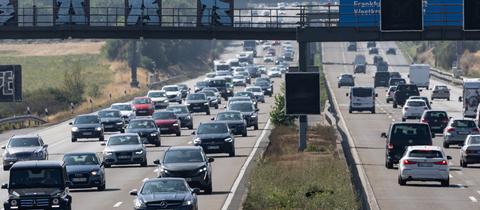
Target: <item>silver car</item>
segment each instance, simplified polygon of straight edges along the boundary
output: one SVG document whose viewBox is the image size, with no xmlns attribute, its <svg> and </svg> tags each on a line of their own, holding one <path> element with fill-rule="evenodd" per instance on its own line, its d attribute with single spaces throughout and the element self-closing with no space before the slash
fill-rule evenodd
<svg viewBox="0 0 480 210">
<path fill-rule="evenodd" d="M 432 91 L 431 98 L 431 100 L 438 99 L 445 99 L 449 101 L 450 101 L 450 89 L 445 85 L 435 85 Z"/>
<path fill-rule="evenodd" d="M 444 152 L 441 147 L 435 146 L 409 146 L 406 150 L 405 154 L 399 162 L 399 172 L 398 181 L 399 185 L 405 185 L 407 181 L 440 181 L 442 186 L 449 186 L 449 169 L 448 160 L 453 159 L 449 156 L 446 156 Z"/>
<path fill-rule="evenodd" d="M 465 141 L 463 146 L 460 151 L 460 166 L 463 167 L 468 167 L 468 164 L 473 164 L 480 163 L 480 135 L 469 135 Z"/>
<path fill-rule="evenodd" d="M 113 135 L 108 139 L 107 143 L 101 143 L 105 147 L 103 151 L 103 161 L 105 167 L 109 167 L 112 165 L 138 164 L 139 164 L 143 167 L 147 167 L 147 151 L 138 134 L 129 133 L 127 134 L 121 134 Z"/>
<path fill-rule="evenodd" d="M 115 103 L 110 106 L 110 109 L 114 109 L 119 110 L 126 123 L 128 123 L 130 120 L 135 118 L 136 117 L 136 113 L 133 109 L 131 104 L 129 103 Z"/>
<path fill-rule="evenodd" d="M 18 135 L 10 138 L 6 146 L 3 146 L 2 149 L 4 149 L 3 160 L 3 170 L 9 170 L 13 164 L 20 161 L 35 160 L 48 160 L 48 145 L 43 142 L 42 138 L 38 135 Z"/>
<path fill-rule="evenodd" d="M 265 103 L 265 99 L 263 91 L 261 87 L 255 86 L 251 86 L 253 87 L 246 87 L 244 91 L 248 92 L 252 92 L 257 100 L 258 101 L 263 102 L 261 103 Z"/>
<path fill-rule="evenodd" d="M 470 119 L 454 119 L 452 118 L 449 122 L 447 126 L 444 130 L 443 136 L 444 138 L 443 147 L 448 149 L 451 144 L 457 145 L 463 145 L 464 142 L 468 135 L 472 135 L 479 134 L 479 129 L 477 125 L 474 120 Z"/>
</svg>

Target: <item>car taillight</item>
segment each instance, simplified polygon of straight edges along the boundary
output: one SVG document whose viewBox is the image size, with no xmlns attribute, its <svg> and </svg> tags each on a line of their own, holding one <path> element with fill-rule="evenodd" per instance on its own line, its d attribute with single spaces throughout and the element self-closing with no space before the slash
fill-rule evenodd
<svg viewBox="0 0 480 210">
<path fill-rule="evenodd" d="M 387 149 L 392 150 L 394 148 L 393 144 L 387 144 Z"/>
<path fill-rule="evenodd" d="M 455 130 L 455 128 L 449 128 L 445 131 L 448 132 L 454 132 Z"/>
<path fill-rule="evenodd" d="M 403 164 L 406 165 L 416 164 L 416 162 L 408 160 L 403 160 Z"/>
<path fill-rule="evenodd" d="M 443 161 L 434 162 L 435 165 L 448 165 L 448 162 L 445 160 L 441 160 Z"/>
<path fill-rule="evenodd" d="M 422 119 L 421 123 L 422 122 L 423 123 L 427 123 L 430 122 L 426 119 Z"/>
</svg>

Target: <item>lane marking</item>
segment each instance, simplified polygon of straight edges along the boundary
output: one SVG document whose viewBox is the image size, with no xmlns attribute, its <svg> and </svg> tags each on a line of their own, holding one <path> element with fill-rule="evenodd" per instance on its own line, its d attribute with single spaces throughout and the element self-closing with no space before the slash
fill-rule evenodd
<svg viewBox="0 0 480 210">
<path fill-rule="evenodd" d="M 115 208 L 117 208 L 121 206 L 123 202 L 118 202 L 114 205 L 112 206 Z"/>
<path fill-rule="evenodd" d="M 469 196 L 469 199 L 473 202 L 475 203 L 479 201 L 473 196 Z"/>
<path fill-rule="evenodd" d="M 231 203 L 235 193 L 246 171 L 256 152 L 259 147 L 259 145 L 262 140 L 266 134 L 267 130 L 270 126 L 270 120 L 269 118 L 261 134 L 257 140 L 254 146 L 247 159 L 240 170 L 240 171 L 223 205 L 221 209 L 222 210 L 227 210 Z"/>
<path fill-rule="evenodd" d="M 461 184 L 458 184 L 454 185 L 461 189 L 465 189 L 465 186 Z"/>
<path fill-rule="evenodd" d="M 480 194 L 480 190 L 475 192 L 479 193 L 477 194 Z"/>
</svg>

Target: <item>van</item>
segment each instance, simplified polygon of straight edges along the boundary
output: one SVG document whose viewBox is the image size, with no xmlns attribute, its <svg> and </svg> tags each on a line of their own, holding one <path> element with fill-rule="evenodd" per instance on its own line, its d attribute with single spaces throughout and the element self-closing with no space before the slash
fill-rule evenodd
<svg viewBox="0 0 480 210">
<path fill-rule="evenodd" d="M 353 63 L 354 71 L 354 73 L 366 73 L 366 59 L 364 55 L 356 55 Z"/>
<path fill-rule="evenodd" d="M 371 87 L 352 87 L 351 89 L 350 87 L 350 92 L 345 95 L 350 98 L 349 111 L 350 114 L 354 111 L 370 111 L 371 113 L 375 113 L 375 99 L 379 95 L 375 93 L 375 89 Z"/>
<path fill-rule="evenodd" d="M 431 131 L 429 125 L 425 123 L 419 123 L 404 122 L 400 123 L 391 123 L 388 133 L 382 133 L 381 136 L 382 138 L 386 138 L 385 155 L 385 168 L 392 169 L 394 164 L 398 164 L 404 153 L 406 148 L 409 146 L 426 145 L 432 145 L 432 136 L 434 136 Z"/>
<path fill-rule="evenodd" d="M 374 87 L 389 87 L 390 73 L 388 72 L 378 72 L 378 70 L 375 74 L 374 79 Z"/>
<path fill-rule="evenodd" d="M 429 89 L 430 73 L 430 66 L 427 64 L 412 64 L 414 65 L 410 65 L 409 74 L 408 76 L 410 81 L 410 84 L 415 85 L 419 88 L 423 87 L 424 88 Z"/>
</svg>

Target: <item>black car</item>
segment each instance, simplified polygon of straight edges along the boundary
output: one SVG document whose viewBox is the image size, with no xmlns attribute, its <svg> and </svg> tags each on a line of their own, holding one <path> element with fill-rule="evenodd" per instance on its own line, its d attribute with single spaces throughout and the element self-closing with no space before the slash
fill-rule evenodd
<svg viewBox="0 0 480 210">
<path fill-rule="evenodd" d="M 202 88 L 209 87 L 209 82 L 207 81 L 200 81 L 196 83 L 194 87 L 194 91 L 197 92 L 201 91 L 204 89 Z"/>
<path fill-rule="evenodd" d="M 213 91 L 212 91 L 205 90 L 198 93 L 202 93 L 205 94 L 209 102 L 209 106 L 211 107 L 215 107 L 213 108 L 218 109 L 219 105 L 219 101 L 217 97 Z"/>
<path fill-rule="evenodd" d="M 249 97 L 254 104 L 256 109 L 257 107 L 257 101 L 255 96 L 252 92 L 244 91 L 239 91 L 241 92 L 236 92 L 234 96 L 232 97 Z M 226 106 L 225 108 L 227 108 Z"/>
<path fill-rule="evenodd" d="M 264 95 L 267 95 L 271 97 L 273 93 L 273 84 L 267 81 L 262 80 L 262 81 L 255 82 L 255 86 L 261 87 L 262 91 L 263 91 Z"/>
<path fill-rule="evenodd" d="M 233 93 L 230 88 L 228 83 L 227 82 L 224 78 L 214 78 L 216 79 L 211 79 L 209 82 L 209 87 L 213 87 L 218 89 L 221 95 L 224 99 L 227 99 L 229 97 L 233 96 Z"/>
<path fill-rule="evenodd" d="M 185 84 L 177 84 L 177 85 L 180 89 L 182 96 L 182 98 L 186 98 L 186 97 L 189 93 L 190 92 L 190 88 Z"/>
<path fill-rule="evenodd" d="M 9 184 L 3 184 L 2 189 L 8 189 L 9 198 L 3 205 L 5 210 L 20 209 L 20 210 L 29 209 L 71 209 L 72 198 L 68 191 L 71 184 L 68 180 L 64 163 L 59 161 L 25 161 L 21 162 L 15 163 L 10 170 L 9 180 Z"/>
<path fill-rule="evenodd" d="M 210 111 L 209 104 L 210 104 L 207 97 L 204 93 L 192 93 L 194 94 L 189 94 L 186 99 L 185 103 L 188 107 L 189 111 L 192 113 L 200 112 L 204 112 L 208 115 L 210 115 Z"/>
<path fill-rule="evenodd" d="M 400 84 L 406 84 L 406 80 L 402 78 L 394 78 L 390 77 L 389 84 L 389 86 L 396 86 Z"/>
<path fill-rule="evenodd" d="M 402 78 L 402 77 L 400 73 L 395 71 L 391 71 L 390 74 L 390 78 Z"/>
<path fill-rule="evenodd" d="M 67 177 L 71 183 L 70 188 L 89 188 L 96 187 L 98 190 L 102 191 L 106 189 L 105 171 L 102 163 L 95 153 L 91 152 L 84 152 L 82 153 L 68 153 L 64 155 L 63 160 L 66 166 Z"/>
<path fill-rule="evenodd" d="M 245 68 L 247 72 L 248 72 L 251 77 L 252 78 L 256 78 L 261 76 L 261 75 L 260 71 L 259 71 L 257 66 L 252 65 L 250 66 L 246 66 Z"/>
<path fill-rule="evenodd" d="M 374 65 L 380 64 L 379 63 L 384 61 L 382 56 L 378 55 L 376 55 L 373 57 L 373 61 Z"/>
<path fill-rule="evenodd" d="M 355 64 L 354 67 L 354 71 L 355 75 L 357 73 L 362 73 L 366 74 L 366 64 Z"/>
<path fill-rule="evenodd" d="M 388 133 L 382 133 L 381 137 L 386 138 L 385 167 L 389 169 L 393 168 L 393 165 L 398 163 L 404 154 L 405 150 L 408 146 L 427 145 L 432 145 L 432 133 L 428 124 L 422 123 L 404 123 L 392 123 L 389 129 Z"/>
<path fill-rule="evenodd" d="M 68 124 L 72 125 L 71 132 L 71 141 L 74 142 L 81 138 L 97 138 L 101 141 L 104 141 L 104 129 L 102 124 L 98 115 L 89 114 L 87 115 L 80 115 L 75 118 L 74 121 Z"/>
<path fill-rule="evenodd" d="M 399 85 L 398 85 L 396 90 L 394 94 L 393 101 L 393 108 L 397 108 L 399 106 L 403 107 L 403 104 L 404 106 L 406 100 L 411 96 L 420 96 L 419 91 L 416 85 L 405 84 L 401 84 Z"/>
<path fill-rule="evenodd" d="M 254 130 L 258 130 L 258 112 L 259 110 L 254 107 L 253 103 L 249 102 L 235 102 L 228 105 L 228 111 L 238 111 L 242 113 L 243 117 L 246 121 L 247 123 L 247 127 L 249 127 L 253 126 Z"/>
<path fill-rule="evenodd" d="M 343 86 L 351 86 L 351 87 L 355 86 L 355 81 L 353 75 L 349 74 L 341 74 L 338 78 L 338 88 L 341 88 Z"/>
<path fill-rule="evenodd" d="M 118 131 L 122 133 L 124 133 L 125 129 L 125 121 L 121 114 L 122 113 L 118 110 L 112 109 L 106 109 L 98 112 L 98 115 L 105 131 L 109 132 L 110 131 L 114 132 Z"/>
<path fill-rule="evenodd" d="M 159 130 L 157 126 L 156 125 L 154 120 L 150 118 L 146 118 L 148 119 L 135 119 L 131 120 L 126 130 L 126 133 L 135 133 L 139 135 L 141 139 L 141 141 L 145 144 L 153 144 L 157 147 L 161 146 L 161 139 Z"/>
<path fill-rule="evenodd" d="M 447 127 L 449 120 L 448 114 L 444 111 L 426 110 L 423 114 L 421 118 L 421 122 L 429 124 L 431 131 L 435 133 L 443 133 L 444 129 Z"/>
<path fill-rule="evenodd" d="M 190 188 L 184 178 L 157 178 L 155 179 L 149 179 L 143 182 L 140 190 L 134 190 L 130 191 L 130 195 L 135 196 L 134 205 L 134 210 L 168 209 L 183 210 L 198 210 L 198 206 L 197 193 L 199 193 L 199 189 L 195 188 L 195 189 Z"/>
<path fill-rule="evenodd" d="M 390 76 L 389 72 L 376 72 L 374 78 L 374 87 L 389 87 L 389 84 Z"/>
<path fill-rule="evenodd" d="M 193 129 L 193 119 L 189 110 L 187 106 L 185 105 L 171 105 L 167 107 L 166 111 L 171 111 L 175 113 L 179 119 L 181 123 L 181 125 L 179 125 L 183 128 L 186 127 L 189 129 Z"/>
<path fill-rule="evenodd" d="M 392 55 L 396 55 L 396 49 L 394 48 L 388 48 L 386 52 L 387 56 L 388 54 Z"/>
<path fill-rule="evenodd" d="M 241 112 L 235 111 L 225 111 L 217 114 L 217 116 L 212 119 L 218 122 L 223 122 L 228 124 L 230 130 L 236 135 L 241 135 L 244 137 L 248 136 L 247 135 L 247 124 Z"/>
<path fill-rule="evenodd" d="M 388 72 L 389 66 L 389 64 L 385 61 L 380 61 L 380 62 L 376 64 L 376 71 L 379 72 Z"/>
<path fill-rule="evenodd" d="M 162 160 L 156 160 L 153 162 L 159 166 L 157 172 L 158 177 L 173 177 L 184 178 L 191 188 L 199 188 L 203 190 L 208 194 L 212 194 L 212 168 L 211 163 L 215 160 L 212 158 L 207 158 L 202 148 L 197 146 L 174 146 L 168 148 L 165 152 Z"/>
<path fill-rule="evenodd" d="M 234 137 L 229 128 L 227 124 L 223 122 L 208 122 L 206 123 L 200 123 L 199 127 L 198 127 L 197 131 L 192 133 L 194 135 L 193 142 L 195 146 L 201 146 L 206 153 L 228 153 L 230 157 L 235 156 L 235 142 Z"/>
<path fill-rule="evenodd" d="M 370 48 L 369 47 L 369 52 L 368 50 L 369 54 L 378 54 L 379 52 L 378 53 L 378 48 L 374 47 Z"/>
</svg>

